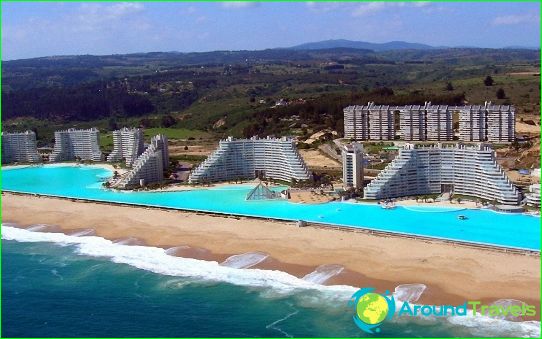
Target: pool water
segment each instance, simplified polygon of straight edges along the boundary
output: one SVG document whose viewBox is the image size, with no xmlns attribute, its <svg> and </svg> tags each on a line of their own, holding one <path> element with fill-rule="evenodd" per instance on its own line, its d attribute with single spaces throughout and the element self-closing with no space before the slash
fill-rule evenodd
<svg viewBox="0 0 542 339">
<path fill-rule="evenodd" d="M 375 204 L 369 204 L 342 202 L 331 202 L 323 204 L 299 204 L 281 200 L 259 201 L 245 201 L 246 194 L 254 185 L 240 185 L 173 192 L 127 192 L 108 190 L 102 187 L 101 183 L 113 174 L 109 170 L 96 166 L 47 165 L 30 167 L 2 169 L 2 190 L 104 201 L 182 209 L 291 220 L 299 220 L 391 232 L 507 247 L 540 250 L 540 217 L 523 214 L 506 214 L 485 210 L 468 210 L 460 208 L 426 207 L 398 207 L 388 211 Z M 467 216 L 468 220 L 458 220 L 459 215 Z"/>
</svg>

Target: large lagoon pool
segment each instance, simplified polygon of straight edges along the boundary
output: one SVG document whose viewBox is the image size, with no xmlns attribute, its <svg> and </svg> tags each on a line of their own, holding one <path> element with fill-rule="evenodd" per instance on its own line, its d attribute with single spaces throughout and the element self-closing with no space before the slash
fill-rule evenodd
<svg viewBox="0 0 542 339">
<path fill-rule="evenodd" d="M 460 207 L 454 208 L 430 207 L 398 207 L 387 211 L 375 204 L 339 202 L 311 205 L 293 203 L 286 201 L 245 201 L 246 194 L 254 185 L 241 185 L 173 192 L 126 192 L 103 189 L 102 182 L 112 175 L 112 171 L 96 166 L 46 165 L 44 166 L 2 168 L 2 190 L 100 201 L 157 206 L 171 208 L 290 220 L 298 220 L 390 232 L 506 247 L 536 250 L 540 250 L 540 217 L 523 214 L 506 214 L 485 210 L 467 210 Z M 466 215 L 468 220 L 459 220 L 457 215 Z"/>
</svg>

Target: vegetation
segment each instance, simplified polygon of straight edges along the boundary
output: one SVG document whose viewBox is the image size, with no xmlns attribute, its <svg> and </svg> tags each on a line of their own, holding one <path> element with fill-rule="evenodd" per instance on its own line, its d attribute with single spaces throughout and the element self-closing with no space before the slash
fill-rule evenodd
<svg viewBox="0 0 542 339">
<path fill-rule="evenodd" d="M 85 128 L 96 126 L 103 132 L 100 141 L 104 148 L 111 147 L 112 139 L 107 132 L 123 126 L 140 126 L 146 128 L 146 137 L 162 132 L 172 139 L 236 137 L 258 135 L 307 135 L 325 129 L 336 130 L 341 137 L 343 128 L 342 109 L 349 104 L 365 104 L 369 101 L 389 105 L 422 104 L 428 100 L 436 104 L 479 103 L 497 97 L 497 104 L 514 103 L 519 114 L 539 112 L 539 51 L 525 50 L 461 49 L 387 51 L 377 52 L 356 49 L 336 48 L 321 50 L 281 50 L 192 53 L 156 53 L 102 56 L 74 56 L 43 58 L 2 62 L 2 121 L 4 130 L 34 129 L 37 133 L 40 146 L 51 145 L 54 130 L 68 127 Z M 498 85 L 506 95 L 496 95 L 493 85 Z M 274 106 L 281 98 L 284 105 Z"/>
</svg>

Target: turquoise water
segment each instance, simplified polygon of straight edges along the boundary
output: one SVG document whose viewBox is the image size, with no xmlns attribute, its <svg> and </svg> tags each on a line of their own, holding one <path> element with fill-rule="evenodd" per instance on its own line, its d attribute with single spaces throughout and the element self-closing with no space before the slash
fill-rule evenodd
<svg viewBox="0 0 542 339">
<path fill-rule="evenodd" d="M 369 337 L 352 322 L 353 310 L 347 307 L 347 300 L 357 288 L 311 285 L 283 272 L 224 268 L 215 263 L 169 256 L 163 250 L 146 247 L 119 245 L 98 237 L 71 237 L 63 234 L 34 232 L 3 226 L 2 239 L 2 337 L 268 337 Z M 397 317 L 382 325 L 379 337 L 540 337 L 540 323 L 535 321 L 513 322 L 495 319 L 471 317 L 421 318 Z"/>
<path fill-rule="evenodd" d="M 507 247 L 540 250 L 540 218 L 523 214 L 505 214 L 484 210 L 466 210 L 459 208 L 417 207 L 400 207 L 390 210 L 385 210 L 376 205 L 336 202 L 314 205 L 297 204 L 284 201 L 246 201 L 245 196 L 252 186 L 246 185 L 176 192 L 121 192 L 103 189 L 100 182 L 113 174 L 108 170 L 93 166 L 76 167 L 72 166 L 41 166 L 12 169 L 2 169 L 2 189 L 20 192 L 35 193 L 93 200 L 175 208 L 292 220 L 300 220 L 393 232 L 411 234 Z M 457 220 L 458 215 L 466 215 L 468 220 Z"/>
</svg>

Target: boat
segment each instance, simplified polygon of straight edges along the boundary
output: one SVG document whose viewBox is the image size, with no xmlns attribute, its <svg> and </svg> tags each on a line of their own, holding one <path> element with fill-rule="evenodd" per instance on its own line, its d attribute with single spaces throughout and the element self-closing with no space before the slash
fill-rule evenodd
<svg viewBox="0 0 542 339">
<path fill-rule="evenodd" d="M 467 220 L 468 218 L 464 215 L 459 215 L 457 218 L 460 220 Z"/>
</svg>

